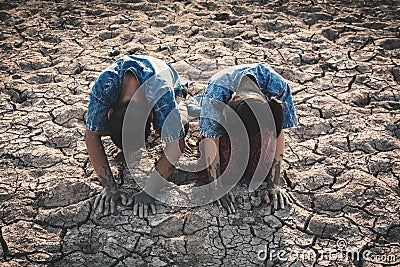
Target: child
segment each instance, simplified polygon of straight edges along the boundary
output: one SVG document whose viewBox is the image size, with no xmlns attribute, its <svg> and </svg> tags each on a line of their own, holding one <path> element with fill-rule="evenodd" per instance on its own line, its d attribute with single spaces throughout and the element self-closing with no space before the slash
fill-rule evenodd
<svg viewBox="0 0 400 267">
<path fill-rule="evenodd" d="M 233 120 L 227 111 L 229 106 L 239 117 L 246 130 L 250 146 L 250 151 L 245 174 L 252 176 L 258 164 L 262 167 L 267 165 L 271 166 L 271 171 L 266 170 L 263 174 L 267 181 L 267 191 L 264 198 L 267 203 L 272 205 L 274 209 L 284 208 L 287 197 L 279 186 L 280 176 L 280 170 L 283 158 L 284 148 L 284 132 L 282 128 L 293 127 L 298 124 L 289 86 L 277 73 L 261 64 L 251 64 L 247 65 L 241 65 L 221 70 L 210 79 L 200 99 L 201 110 L 199 130 L 201 134 L 205 139 L 204 145 L 205 159 L 209 159 L 207 173 L 209 180 L 214 181 L 227 167 L 231 153 L 234 160 L 241 155 L 240 146 L 243 140 L 235 139 L 235 136 L 228 136 L 221 124 L 228 125 Z M 233 194 L 230 192 L 217 201 L 230 213 L 235 213 Z M 262 128 L 254 111 L 265 114 L 271 109 L 273 117 L 272 125 Z M 261 144 L 261 140 L 267 140 L 271 138 L 273 132 L 275 132 L 274 140 L 276 145 L 272 165 L 267 155 L 260 158 L 264 151 L 269 152 L 268 141 Z M 231 151 L 231 143 L 240 148 L 235 151 Z M 235 170 L 230 174 L 235 176 Z M 220 107 L 224 103 L 225 108 Z M 212 155 L 216 155 L 212 161 Z"/>
<path fill-rule="evenodd" d="M 181 84 L 177 73 L 170 65 L 159 59 L 153 57 L 136 55 L 122 57 L 100 74 L 91 90 L 87 114 L 85 137 L 85 141 L 90 159 L 101 184 L 104 188 L 101 194 L 96 198 L 94 207 L 106 215 L 116 212 L 116 205 L 119 200 L 126 204 L 130 203 L 120 192 L 110 169 L 100 136 L 110 135 L 113 142 L 118 148 L 113 150 L 113 154 L 121 154 L 123 125 L 125 114 L 129 107 L 134 106 L 135 112 L 129 112 L 130 118 L 126 127 L 129 140 L 127 145 L 130 151 L 140 148 L 149 134 L 150 122 L 158 132 L 162 133 L 162 138 L 166 143 L 165 151 L 169 151 L 169 159 L 163 154 L 156 164 L 156 170 L 163 178 L 167 179 L 171 173 L 171 165 L 178 160 L 184 145 L 183 140 L 185 133 L 175 98 L 185 96 L 185 90 Z M 155 214 L 154 199 L 142 190 L 134 197 L 134 214 L 139 214 L 139 217 L 147 217 L 149 206 Z M 169 116 L 169 123 L 164 125 L 167 116 Z"/>
</svg>

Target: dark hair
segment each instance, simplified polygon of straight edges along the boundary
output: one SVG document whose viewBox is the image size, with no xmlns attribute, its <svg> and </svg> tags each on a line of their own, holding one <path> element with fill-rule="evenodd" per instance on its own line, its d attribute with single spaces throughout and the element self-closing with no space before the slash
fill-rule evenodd
<svg viewBox="0 0 400 267">
<path fill-rule="evenodd" d="M 268 104 L 272 112 L 275 124 L 275 129 L 277 137 L 282 130 L 283 122 L 283 110 L 281 101 L 275 98 L 268 100 L 267 101 L 259 97 L 255 97 L 254 94 L 246 94 L 244 95 L 236 95 L 234 99 L 233 99 L 228 102 L 228 106 L 237 114 L 243 123 L 247 132 L 248 137 L 251 138 L 257 134 L 260 130 L 260 127 L 258 123 L 257 119 L 253 111 L 266 112 L 266 105 Z M 229 122 L 229 118 L 226 118 L 227 113 L 225 113 L 225 120 Z M 270 130 L 273 130 L 272 126 Z"/>
<path fill-rule="evenodd" d="M 142 121 L 144 116 L 147 116 L 146 111 L 145 105 L 138 101 L 136 101 L 130 105 L 138 106 L 134 113 L 129 114 L 132 121 L 132 127 L 126 127 L 125 134 L 129 134 L 127 135 L 133 138 L 130 140 L 128 149 L 132 151 L 137 150 L 142 146 L 143 142 L 143 136 L 146 141 L 150 133 L 150 121 L 147 117 L 146 125 L 144 131 L 144 137 L 143 134 L 143 129 L 136 127 L 135 122 Z M 113 111 L 110 116 L 108 123 L 108 127 L 111 139 L 116 146 L 122 149 L 122 138 L 123 124 L 126 112 L 131 101 L 127 101 L 113 107 Z"/>
</svg>

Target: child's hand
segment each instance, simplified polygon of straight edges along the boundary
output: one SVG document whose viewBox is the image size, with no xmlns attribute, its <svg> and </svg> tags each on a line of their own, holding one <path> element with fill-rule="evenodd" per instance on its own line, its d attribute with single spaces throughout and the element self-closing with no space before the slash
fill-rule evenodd
<svg viewBox="0 0 400 267">
<path fill-rule="evenodd" d="M 266 190 L 266 193 L 264 198 L 266 202 L 266 204 L 271 204 L 271 206 L 274 210 L 285 209 L 285 205 L 289 205 L 292 203 L 291 198 L 291 196 L 284 189 L 279 187 L 280 186 L 275 186 Z"/>
<path fill-rule="evenodd" d="M 267 185 L 266 193 L 264 198 L 267 204 L 271 204 L 273 210 L 285 209 L 285 205 L 289 205 L 292 201 L 291 201 L 291 196 L 283 189 L 279 185 L 281 180 L 280 175 L 280 170 L 283 156 L 281 154 L 278 159 L 274 159 L 273 162 L 272 167 L 269 174 L 268 174 L 266 179 Z"/>
<path fill-rule="evenodd" d="M 114 144 L 111 144 L 107 149 L 107 154 L 112 157 L 118 160 L 119 160 L 123 159 L 124 153 L 123 155 L 123 150 L 119 148 Z"/>
<path fill-rule="evenodd" d="M 184 143 L 185 147 L 183 152 L 184 156 L 189 157 L 191 157 L 193 154 L 192 150 L 188 143 L 186 142 L 188 141 L 184 141 Z"/>
<path fill-rule="evenodd" d="M 116 214 L 116 209 L 117 203 L 120 199 L 124 202 L 126 202 L 126 198 L 120 191 L 117 187 L 113 186 L 109 186 L 104 188 L 100 194 L 96 197 L 94 205 L 94 209 L 98 209 L 99 212 L 105 214 L 103 215 L 107 216 L 111 214 Z"/>
<path fill-rule="evenodd" d="M 148 216 L 148 209 L 150 205 L 150 207 L 153 214 L 154 216 L 156 213 L 156 211 L 154 202 L 154 198 L 149 195 L 144 191 L 142 190 L 134 196 L 134 208 L 133 206 L 134 215 L 138 215 L 140 219 L 141 218 L 147 218 Z"/>
<path fill-rule="evenodd" d="M 227 210 L 228 214 L 232 214 L 236 212 L 234 205 L 234 197 L 232 192 L 229 192 L 221 198 L 216 201 L 219 207 L 223 206 L 222 207 Z"/>
</svg>

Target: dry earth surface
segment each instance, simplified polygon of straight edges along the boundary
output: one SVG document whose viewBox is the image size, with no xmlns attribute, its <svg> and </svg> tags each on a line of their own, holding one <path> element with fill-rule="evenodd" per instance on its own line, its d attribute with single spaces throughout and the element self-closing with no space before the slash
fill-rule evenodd
<svg viewBox="0 0 400 267">
<path fill-rule="evenodd" d="M 327 266 L 399 266 L 400 258 L 400 122 L 400 9 L 398 1 L 327 1 L 323 0 L 301 1 L 272 0 L 268 1 L 137 1 L 4 1 L 0 1 L 0 43 L 1 49 L 0 78 L 0 266 Z M 291 86 L 299 120 L 299 127 L 287 131 L 287 144 L 283 176 L 287 187 L 297 200 L 284 211 L 273 212 L 261 201 L 260 194 L 250 194 L 242 183 L 235 188 L 238 212 L 228 216 L 213 205 L 194 208 L 167 207 L 158 202 L 158 214 L 147 219 L 134 217 L 131 207 L 119 207 L 117 216 L 98 216 L 93 210 L 94 198 L 101 189 L 89 160 L 83 139 L 85 114 L 91 85 L 99 73 L 117 58 L 126 54 L 146 54 L 158 57 L 172 64 L 182 76 L 194 82 L 191 94 L 199 92 L 208 78 L 219 69 L 228 65 L 259 62 L 269 64 L 287 80 Z M 113 169 L 124 192 L 131 195 L 138 190 L 131 175 L 146 176 L 163 145 L 156 142 L 144 156 L 139 168 L 130 174 L 121 162 L 111 161 Z M 344 251 L 371 252 L 370 257 L 340 259 L 341 252 L 327 257 L 327 252 L 339 248 Z M 274 254 L 263 261 L 259 257 L 265 248 Z M 179 171 L 177 177 L 182 181 L 190 176 Z M 287 253 L 277 258 L 278 249 Z M 312 252 L 318 257 L 303 255 Z"/>
</svg>

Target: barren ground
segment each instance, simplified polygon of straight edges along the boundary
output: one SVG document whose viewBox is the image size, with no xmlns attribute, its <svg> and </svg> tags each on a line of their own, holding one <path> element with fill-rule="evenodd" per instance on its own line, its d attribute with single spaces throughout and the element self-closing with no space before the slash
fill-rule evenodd
<svg viewBox="0 0 400 267">
<path fill-rule="evenodd" d="M 0 77 L 0 266 L 201 266 L 398 266 L 400 259 L 400 140 L 400 19 L 399 1 L 292 1 L 280 0 L 262 1 L 157 1 L 54 1 L 2 1 L 0 5 L 0 44 L 1 48 Z M 89 161 L 83 140 L 84 122 L 90 87 L 99 73 L 117 58 L 125 54 L 146 54 L 158 57 L 172 64 L 182 76 L 194 81 L 191 95 L 199 92 L 207 79 L 220 68 L 229 65 L 259 62 L 269 64 L 291 84 L 300 126 L 287 131 L 287 145 L 283 176 L 296 201 L 289 209 L 271 214 L 271 208 L 262 203 L 259 196 L 249 194 L 243 184 L 236 187 L 238 214 L 227 216 L 212 205 L 190 209 L 164 206 L 158 202 L 158 214 L 145 220 L 133 216 L 131 208 L 119 207 L 117 216 L 103 217 L 92 212 L 94 197 L 101 189 Z M 113 169 L 124 192 L 131 195 L 136 191 L 132 177 L 120 162 L 112 161 Z M 134 175 L 147 175 L 162 145 L 156 145 L 147 155 Z M 327 257 L 328 251 L 338 249 L 360 252 L 360 259 L 338 259 Z M 265 261 L 258 259 L 258 252 L 266 247 L 269 252 L 281 250 L 287 253 L 279 258 L 275 253 Z M 319 256 L 304 259 L 293 257 L 284 259 L 291 252 L 314 252 Z M 361 254 L 369 250 L 372 256 L 366 259 Z"/>
</svg>

